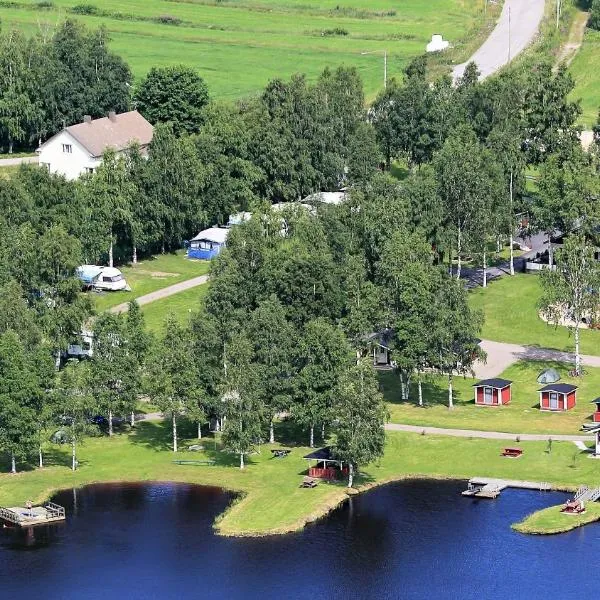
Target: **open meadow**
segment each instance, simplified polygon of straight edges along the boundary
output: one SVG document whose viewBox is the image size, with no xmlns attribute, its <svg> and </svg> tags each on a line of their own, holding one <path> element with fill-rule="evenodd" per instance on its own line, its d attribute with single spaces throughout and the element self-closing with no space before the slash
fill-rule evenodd
<svg viewBox="0 0 600 600">
<path fill-rule="evenodd" d="M 587 28 L 582 46 L 569 67 L 577 85 L 571 95 L 572 99 L 581 99 L 581 105 L 583 112 L 580 121 L 585 129 L 590 129 L 597 122 L 600 105 L 600 32 Z"/>
<path fill-rule="evenodd" d="M 152 67 L 181 63 L 195 67 L 205 79 L 214 98 L 234 99 L 258 92 L 273 77 L 285 78 L 296 72 L 304 72 L 313 80 L 326 66 L 352 65 L 358 68 L 364 80 L 366 93 L 372 96 L 383 84 L 383 52 L 388 52 L 388 76 L 398 76 L 411 58 L 424 53 L 426 44 L 434 33 L 440 33 L 454 45 L 457 57 L 465 58 L 493 18 L 498 8 L 490 4 L 486 21 L 483 10 L 484 0 L 401 0 L 225 0 L 85 0 L 20 0 L 1 3 L 0 12 L 3 28 L 18 27 L 30 33 L 41 28 L 52 27 L 65 18 L 76 18 L 91 27 L 106 26 L 112 40 L 110 49 L 125 57 L 138 79 Z"/>
</svg>

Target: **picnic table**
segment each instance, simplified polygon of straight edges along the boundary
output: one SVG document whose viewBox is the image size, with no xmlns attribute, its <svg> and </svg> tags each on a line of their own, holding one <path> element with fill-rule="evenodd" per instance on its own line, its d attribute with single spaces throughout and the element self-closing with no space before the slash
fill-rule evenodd
<svg viewBox="0 0 600 600">
<path fill-rule="evenodd" d="M 291 449 L 272 449 L 271 452 L 274 458 L 283 458 L 287 456 L 291 453 Z"/>
<path fill-rule="evenodd" d="M 318 483 L 319 482 L 315 479 L 311 477 L 307 476 L 306 475 L 303 479 L 302 483 L 300 485 L 301 488 L 313 488 L 317 487 Z"/>
<path fill-rule="evenodd" d="M 520 448 L 504 448 L 503 452 L 502 452 L 501 456 L 505 457 L 516 458 L 520 457 L 523 453 L 523 450 Z"/>
</svg>

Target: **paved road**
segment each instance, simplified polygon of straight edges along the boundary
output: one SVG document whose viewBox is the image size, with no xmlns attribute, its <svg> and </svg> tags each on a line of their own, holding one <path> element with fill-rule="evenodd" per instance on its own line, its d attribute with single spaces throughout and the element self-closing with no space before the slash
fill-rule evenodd
<svg viewBox="0 0 600 600">
<path fill-rule="evenodd" d="M 453 70 L 453 77 L 455 81 L 461 77 L 467 64 L 472 61 L 476 63 L 483 79 L 494 73 L 513 59 L 528 46 L 537 34 L 544 11 L 545 0 L 505 0 L 501 15 L 495 28 L 483 44 L 467 62 L 456 66 Z"/>
<path fill-rule="evenodd" d="M 443 435 L 455 437 L 505 440 L 516 441 L 517 435 L 521 441 L 547 441 L 550 437 L 554 441 L 583 442 L 589 442 L 594 440 L 594 436 L 588 435 L 565 435 L 543 434 L 512 433 L 489 431 L 468 430 L 418 426 L 392 423 L 385 424 L 386 430 L 392 431 L 408 432 L 422 434 L 424 430 L 426 434 Z"/>
<path fill-rule="evenodd" d="M 5 167 L 13 166 L 17 166 L 21 164 L 37 164 L 39 160 L 37 156 L 30 156 L 28 157 L 20 157 L 0 159 L 0 168 Z"/>
<path fill-rule="evenodd" d="M 488 355 L 486 364 L 478 362 L 475 366 L 475 377 L 480 378 L 496 377 L 511 365 L 520 360 L 531 360 L 564 362 L 574 364 L 575 358 L 573 353 L 531 346 L 525 346 L 514 344 L 482 340 L 480 345 Z M 600 367 L 600 356 L 582 355 L 581 357 L 584 367 Z"/>
<path fill-rule="evenodd" d="M 203 275 L 167 287 L 134 299 L 140 306 L 162 299 L 186 290 L 205 284 L 208 280 L 208 275 Z M 127 312 L 130 303 L 123 303 L 111 308 L 109 312 L 118 313 Z"/>
</svg>

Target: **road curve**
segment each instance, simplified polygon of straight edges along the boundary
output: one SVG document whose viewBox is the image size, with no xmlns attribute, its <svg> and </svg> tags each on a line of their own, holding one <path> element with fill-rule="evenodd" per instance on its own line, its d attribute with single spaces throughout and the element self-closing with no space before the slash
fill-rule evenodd
<svg viewBox="0 0 600 600">
<path fill-rule="evenodd" d="M 173 295 L 186 290 L 205 284 L 208 280 L 208 275 L 202 275 L 164 288 L 148 294 L 135 298 L 135 301 L 141 306 Z M 115 313 L 126 313 L 129 307 L 129 301 L 115 306 L 110 309 L 110 312 Z"/>
<path fill-rule="evenodd" d="M 575 358 L 573 353 L 537 347 L 498 342 L 483 339 L 480 345 L 487 354 L 487 363 L 475 363 L 475 376 L 480 379 L 495 377 L 499 376 L 506 368 L 520 360 L 556 361 L 575 364 Z M 581 359 L 584 367 L 600 367 L 600 356 L 582 355 Z"/>
<path fill-rule="evenodd" d="M 483 44 L 468 61 L 453 68 L 453 80 L 455 81 L 463 75 L 466 65 L 471 62 L 475 62 L 481 74 L 479 79 L 484 79 L 491 75 L 507 64 L 525 49 L 533 40 L 538 32 L 540 23 L 544 14 L 545 0 L 505 0 L 501 15 L 493 31 Z"/>
</svg>

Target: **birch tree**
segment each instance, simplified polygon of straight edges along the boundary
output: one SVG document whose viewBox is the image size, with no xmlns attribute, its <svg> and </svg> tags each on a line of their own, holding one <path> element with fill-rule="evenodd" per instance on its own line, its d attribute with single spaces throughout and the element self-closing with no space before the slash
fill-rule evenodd
<svg viewBox="0 0 600 600">
<path fill-rule="evenodd" d="M 387 416 L 382 394 L 379 391 L 377 377 L 368 360 L 362 360 L 357 364 L 352 366 L 342 373 L 336 388 L 335 414 L 339 422 L 333 453 L 335 457 L 347 464 L 349 472 L 348 483 L 349 488 L 353 487 L 354 476 L 360 466 L 365 465 L 382 456 L 384 452 L 385 440 L 384 426 Z"/>
<path fill-rule="evenodd" d="M 588 243 L 582 234 L 571 234 L 565 238 L 564 246 L 556 252 L 556 270 L 543 270 L 541 280 L 543 293 L 540 302 L 541 310 L 545 317 L 556 325 L 565 323 L 574 335 L 575 351 L 575 371 L 581 373 L 580 330 L 584 321 L 588 323 L 596 321 L 600 311 L 600 262 L 596 260 L 594 247 Z"/>
</svg>

